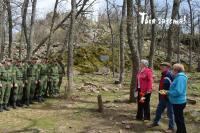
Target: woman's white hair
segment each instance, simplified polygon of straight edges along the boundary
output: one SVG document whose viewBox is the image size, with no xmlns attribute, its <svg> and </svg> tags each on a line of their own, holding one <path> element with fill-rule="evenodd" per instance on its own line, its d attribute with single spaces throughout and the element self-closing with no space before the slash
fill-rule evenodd
<svg viewBox="0 0 200 133">
<path fill-rule="evenodd" d="M 147 67 L 149 66 L 149 61 L 145 59 L 142 59 L 141 62 L 143 64 Z"/>
</svg>

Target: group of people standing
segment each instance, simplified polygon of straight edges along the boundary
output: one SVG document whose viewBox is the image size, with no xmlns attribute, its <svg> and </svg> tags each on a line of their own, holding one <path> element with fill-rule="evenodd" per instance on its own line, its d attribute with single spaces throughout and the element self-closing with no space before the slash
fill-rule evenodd
<svg viewBox="0 0 200 133">
<path fill-rule="evenodd" d="M 183 111 L 186 105 L 187 99 L 186 94 L 187 96 L 187 85 L 188 77 L 186 76 L 184 66 L 181 64 L 175 64 L 171 68 L 171 64 L 166 62 L 164 62 L 160 64 L 161 76 L 158 91 L 159 96 L 159 100 L 156 111 L 155 116 L 152 123 L 147 127 L 152 128 L 158 126 L 163 112 L 164 112 L 165 108 L 167 108 L 167 115 L 169 120 L 168 129 L 164 132 L 170 133 L 174 131 L 174 124 L 176 123 L 177 128 L 176 133 L 187 133 L 184 119 L 184 115 Z M 153 85 L 153 73 L 152 69 L 148 67 L 149 64 L 147 60 L 141 60 L 140 71 L 138 72 L 137 79 L 137 87 L 138 97 L 137 101 L 138 107 L 136 118 L 138 120 L 144 120 L 144 122 L 147 122 L 151 120 L 150 113 L 150 102 Z"/>
<path fill-rule="evenodd" d="M 59 82 L 60 75 L 62 75 L 60 72 L 59 66 L 56 61 L 52 60 L 52 62 L 45 58 L 40 60 L 38 58 L 34 57 L 29 60 L 24 62 L 18 59 L 14 60 L 8 58 L 4 60 L 0 63 L 0 112 L 3 112 L 4 110 L 9 111 L 11 106 L 14 110 L 18 107 L 16 106 L 21 107 L 26 106 L 26 107 L 35 102 L 43 102 L 45 98 L 59 94 L 59 89 L 61 84 Z"/>
</svg>

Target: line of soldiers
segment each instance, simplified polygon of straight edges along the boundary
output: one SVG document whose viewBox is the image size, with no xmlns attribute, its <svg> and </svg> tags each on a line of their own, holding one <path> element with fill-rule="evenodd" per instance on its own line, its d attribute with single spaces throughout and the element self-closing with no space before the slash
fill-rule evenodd
<svg viewBox="0 0 200 133">
<path fill-rule="evenodd" d="M 6 59 L 0 63 L 0 113 L 4 110 L 9 111 L 10 106 L 16 109 L 18 105 L 18 107 L 28 106 L 34 102 L 43 102 L 45 97 L 46 98 L 49 96 L 53 96 L 57 94 L 59 94 L 60 86 L 61 85 L 59 82 L 60 76 L 63 76 L 62 72 L 60 71 L 59 66 L 56 61 L 51 61 L 51 62 L 46 59 L 38 60 L 38 58 L 31 58 L 31 60 L 24 62 L 20 60 L 13 60 L 9 58 Z"/>
</svg>

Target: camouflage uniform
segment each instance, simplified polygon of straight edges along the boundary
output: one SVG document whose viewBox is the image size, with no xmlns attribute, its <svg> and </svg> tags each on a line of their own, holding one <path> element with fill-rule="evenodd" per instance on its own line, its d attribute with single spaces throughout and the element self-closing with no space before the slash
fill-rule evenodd
<svg viewBox="0 0 200 133">
<path fill-rule="evenodd" d="M 59 73 L 58 71 L 58 67 L 56 63 L 51 63 L 48 68 L 48 76 L 49 82 L 47 90 L 48 89 L 49 89 L 49 93 L 52 97 L 52 95 L 58 93 L 58 79 L 59 81 L 58 77 Z"/>
<path fill-rule="evenodd" d="M 41 100 L 42 96 L 47 96 L 46 92 L 47 86 L 47 65 L 48 64 L 44 63 L 39 66 L 41 66 L 40 69 L 40 77 L 39 75 L 40 83 L 40 89 L 39 96 Z"/>
<path fill-rule="evenodd" d="M 23 91 L 24 83 L 23 84 L 24 78 L 24 70 L 22 66 L 20 65 L 16 66 L 18 67 L 17 72 L 17 81 L 16 81 L 18 85 L 18 89 L 17 102 L 17 106 L 22 106 Z"/>
<path fill-rule="evenodd" d="M 14 109 L 16 108 L 16 104 L 17 100 L 18 91 L 17 76 L 17 70 L 18 72 L 17 68 L 18 69 L 15 64 L 13 65 L 12 65 L 10 69 L 11 69 L 12 75 L 11 77 L 12 81 L 12 86 L 10 96 L 9 102 L 11 106 L 12 105 Z"/>
<path fill-rule="evenodd" d="M 9 111 L 8 104 L 10 96 L 11 88 L 13 86 L 12 79 L 12 70 L 10 66 L 5 66 L 4 68 L 6 69 L 2 69 L 2 72 L 1 73 L 3 82 L 2 83 L 3 87 L 2 88 L 2 93 L 3 91 L 1 98 L 1 103 L 3 103 L 4 109 L 8 111 Z"/>
<path fill-rule="evenodd" d="M 64 66 L 61 66 L 63 65 L 59 63 L 58 66 L 59 79 L 58 82 L 58 93 L 60 93 L 60 90 L 62 82 L 65 72 L 64 73 L 65 69 L 64 71 Z"/>
<path fill-rule="evenodd" d="M 3 110 L 3 103 L 4 89 L 2 87 L 2 72 L 4 68 L 3 64 L 0 64 L 0 75 L 1 73 L 0 78 L 0 112 L 4 111 Z"/>
<path fill-rule="evenodd" d="M 29 91 L 27 86 L 28 84 L 28 76 L 27 72 L 28 68 L 28 63 L 24 63 L 22 67 L 23 77 L 24 80 L 23 83 L 24 84 L 23 89 L 22 104 L 30 105 L 29 104 L 29 99 L 30 91 Z"/>
<path fill-rule="evenodd" d="M 32 103 L 33 102 L 36 86 L 36 65 L 32 63 L 31 62 L 28 66 L 27 71 L 27 75 L 28 81 L 27 88 L 28 92 L 27 96 L 29 99 L 29 103 Z"/>
</svg>

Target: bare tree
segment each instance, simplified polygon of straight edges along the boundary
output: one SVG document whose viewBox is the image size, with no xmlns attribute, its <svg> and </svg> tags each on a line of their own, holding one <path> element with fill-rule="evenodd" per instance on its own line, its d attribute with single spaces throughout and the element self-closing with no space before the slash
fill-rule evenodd
<svg viewBox="0 0 200 133">
<path fill-rule="evenodd" d="M 5 6 L 3 2 L 4 1 L 0 1 L 0 37 L 1 49 L 0 60 L 3 60 L 4 54 L 5 40 L 5 13 L 6 11 Z"/>
<path fill-rule="evenodd" d="M 10 0 L 4 0 L 4 4 L 5 3 L 8 15 L 7 14 L 8 18 L 8 22 L 9 28 L 8 27 L 9 39 L 8 53 L 8 57 L 11 58 L 12 50 L 12 49 L 13 34 L 12 33 L 13 27 L 12 12 Z"/>
<path fill-rule="evenodd" d="M 140 13 L 142 8 L 141 4 L 141 0 L 136 0 L 137 7 L 136 11 L 137 21 L 137 44 L 138 42 L 137 46 L 138 44 L 138 49 L 140 57 L 142 57 L 142 53 L 143 41 L 143 33 L 141 21 L 141 16 L 140 18 L 139 11 Z"/>
<path fill-rule="evenodd" d="M 33 41 L 34 29 L 35 19 L 36 15 L 35 17 L 36 11 L 37 0 L 33 0 L 32 3 L 32 8 L 31 21 L 29 35 L 29 37 L 27 45 L 27 59 L 31 59 L 30 58 L 32 55 L 32 49 Z"/>
<path fill-rule="evenodd" d="M 76 18 L 82 13 L 87 11 L 90 6 L 91 8 L 92 4 L 94 4 L 95 0 L 90 4 L 87 6 L 86 6 L 89 0 L 83 0 L 83 2 L 79 10 L 77 11 Z M 71 14 L 71 12 L 67 14 L 62 20 L 62 21 L 59 22 L 52 30 L 52 34 L 56 32 L 61 26 L 63 26 L 64 23 L 70 18 Z M 33 51 L 32 54 L 34 55 L 45 43 L 49 38 L 50 34 L 49 34 L 43 39 L 42 40 L 36 47 Z M 79 1 L 76 6 L 78 7 L 78 5 Z"/>
<path fill-rule="evenodd" d="M 72 92 L 73 82 L 73 52 L 74 46 L 73 47 L 75 32 L 76 14 L 77 11 L 76 6 L 76 0 L 71 0 L 71 15 L 70 26 L 68 40 L 68 53 L 67 68 L 67 78 L 68 88 L 68 92 L 70 93 Z"/>
<path fill-rule="evenodd" d="M 194 30 L 193 17 L 193 13 L 191 4 L 190 0 L 187 0 L 189 8 L 190 16 L 190 38 L 189 53 L 189 69 L 190 73 L 192 69 L 192 52 L 193 42 Z"/>
<path fill-rule="evenodd" d="M 167 51 L 168 55 L 167 53 L 167 58 L 166 60 L 171 63 L 172 61 L 173 47 L 173 43 L 174 29 L 173 20 L 172 22 L 169 27 L 167 36 L 167 40 L 168 46 Z M 181 0 L 174 0 L 173 5 L 172 13 L 171 15 L 171 19 L 174 20 L 177 16 L 178 14 Z"/>
<path fill-rule="evenodd" d="M 123 3 L 122 11 L 122 15 L 120 27 L 120 68 L 119 83 L 122 84 L 124 80 L 124 72 L 125 62 L 124 55 L 125 39 L 126 39 L 125 36 L 126 32 L 125 34 L 126 31 L 125 26 L 126 16 L 126 12 L 127 0 L 124 0 Z"/>
<path fill-rule="evenodd" d="M 177 46 L 177 62 L 180 63 L 181 62 L 180 59 L 180 37 L 181 31 L 181 27 L 179 24 L 177 27 L 176 25 L 177 37 L 177 42 L 176 40 Z M 179 12 L 178 17 L 180 20 L 180 14 Z"/>
<path fill-rule="evenodd" d="M 200 72 L 200 47 L 198 50 L 198 62 L 197 71 Z M 198 37 L 199 43 L 200 41 L 200 16 L 198 16 L 198 25 L 199 23 L 198 28 L 199 36 Z M 200 45 L 198 46 L 199 48 L 200 46 Z"/>
<path fill-rule="evenodd" d="M 156 40 L 155 35 L 156 32 L 155 29 L 156 31 L 155 27 L 156 29 L 155 25 L 156 27 L 155 23 L 153 23 L 151 29 L 151 44 L 150 48 L 149 61 L 150 67 L 153 68 L 153 62 L 155 50 L 155 44 Z M 154 0 L 150 0 L 151 12 L 151 18 L 152 20 L 155 19 L 155 13 Z"/>
<path fill-rule="evenodd" d="M 52 41 L 51 43 L 51 38 L 53 30 L 54 24 L 55 26 L 55 21 L 56 17 L 58 4 L 59 0 L 56 0 L 55 4 L 54 9 L 52 20 L 50 29 L 50 33 L 48 42 L 47 47 L 47 51 L 46 55 L 48 58 L 50 48 Z"/>
<path fill-rule="evenodd" d="M 164 44 L 160 46 L 162 47 L 161 48 L 163 47 L 161 46 L 166 46 L 166 41 L 165 43 L 166 37 L 166 24 L 165 22 L 162 26 L 162 31 L 161 40 L 161 44 Z M 168 4 L 168 0 L 165 0 L 165 10 L 164 19 L 166 20 L 168 15 L 169 5 Z M 166 51 L 166 53 L 167 53 L 167 52 Z"/>
<path fill-rule="evenodd" d="M 107 6 L 106 10 L 108 19 L 108 23 L 110 31 L 111 37 L 111 42 L 112 56 L 112 66 L 113 78 L 115 75 L 115 62 L 114 58 L 115 54 L 114 47 L 115 47 L 114 40 L 113 28 L 112 27 L 110 14 L 112 13 L 109 11 L 109 2 L 110 1 L 106 0 L 107 5 L 106 8 Z"/>
<path fill-rule="evenodd" d="M 136 80 L 137 74 L 139 70 L 139 64 L 140 60 L 137 44 L 136 45 L 133 31 L 133 0 L 127 0 L 127 30 L 128 42 L 130 49 L 131 53 L 132 69 L 132 76 L 130 88 L 130 94 L 129 101 L 131 102 L 135 102 L 136 100 L 134 96 L 135 91 L 137 86 Z"/>
</svg>

